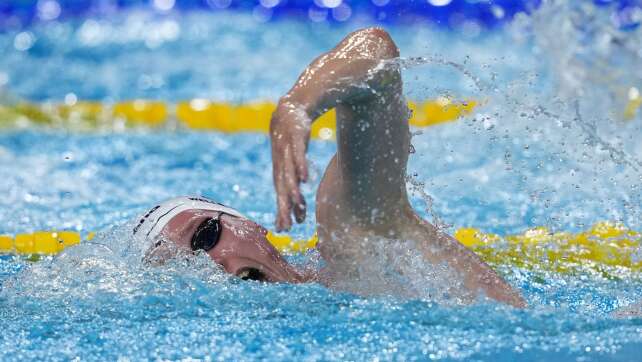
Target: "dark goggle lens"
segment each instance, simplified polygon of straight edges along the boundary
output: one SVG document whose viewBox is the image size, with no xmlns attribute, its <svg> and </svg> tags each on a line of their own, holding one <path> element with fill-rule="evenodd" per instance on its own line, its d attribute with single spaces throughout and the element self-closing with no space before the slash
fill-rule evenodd
<svg viewBox="0 0 642 362">
<path fill-rule="evenodd" d="M 212 218 L 206 220 L 202 223 L 198 227 L 191 240 L 191 247 L 193 251 L 200 250 L 208 251 L 212 249 L 217 243 L 219 239 L 221 231 L 221 227 L 220 222 L 218 218 Z"/>
</svg>

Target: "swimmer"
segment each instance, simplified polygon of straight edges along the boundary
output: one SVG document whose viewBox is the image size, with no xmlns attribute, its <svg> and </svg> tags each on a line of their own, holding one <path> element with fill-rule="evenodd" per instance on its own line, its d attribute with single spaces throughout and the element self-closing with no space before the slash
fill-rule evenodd
<svg viewBox="0 0 642 362">
<path fill-rule="evenodd" d="M 317 192 L 316 218 L 319 240 L 317 248 L 326 266 L 320 271 L 302 271 L 287 263 L 266 238 L 267 230 L 233 209 L 202 198 L 177 198 L 155 207 L 141 218 L 134 230 L 134 235 L 155 243 L 146 256 L 152 258 L 163 255 L 163 240 L 171 240 L 176 247 L 193 251 L 202 250 L 227 271 L 242 278 L 274 282 L 300 282 L 317 281 L 332 287 L 335 279 L 341 277 L 358 277 L 359 263 L 364 261 L 369 249 L 368 240 L 383 239 L 391 243 L 401 240 L 412 240 L 425 261 L 433 265 L 448 265 L 466 292 L 462 299 L 472 301 L 480 295 L 517 307 L 525 307 L 522 296 L 477 256 L 457 241 L 418 216 L 411 206 L 406 191 L 406 167 L 410 150 L 409 113 L 403 93 L 400 69 L 393 60 L 400 54 L 390 35 L 380 28 L 368 28 L 351 33 L 333 49 L 315 59 L 304 71 L 290 90 L 280 100 L 272 117 L 270 133 L 272 148 L 274 180 L 277 197 L 277 231 L 289 230 L 293 218 L 302 223 L 306 215 L 306 204 L 300 190 L 300 184 L 308 180 L 306 154 L 312 122 L 329 109 L 336 108 L 338 151 L 327 167 Z"/>
</svg>

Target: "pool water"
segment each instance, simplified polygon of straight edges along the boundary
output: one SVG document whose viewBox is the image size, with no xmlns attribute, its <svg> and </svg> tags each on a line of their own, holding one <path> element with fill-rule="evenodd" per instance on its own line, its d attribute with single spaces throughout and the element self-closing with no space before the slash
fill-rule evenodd
<svg viewBox="0 0 642 362">
<path fill-rule="evenodd" d="M 0 234 L 56 229 L 100 231 L 93 241 L 68 250 L 59 257 L 34 263 L 7 256 L 0 257 L 0 359 L 101 360 L 109 359 L 312 360 L 566 360 L 635 361 L 642 349 L 642 319 L 614 319 L 612 310 L 642 299 L 642 283 L 636 274 L 610 280 L 594 274 L 567 275 L 537 272 L 505 266 L 498 271 L 523 292 L 530 306 L 523 311 L 488 302 L 458 307 L 429 298 L 407 299 L 384 295 L 367 297 L 331 291 L 320 285 L 267 285 L 230 278 L 203 256 L 179 259 L 155 269 L 140 262 L 143 246 L 132 244 L 128 234 L 130 220 L 160 200 L 183 194 L 200 194 L 233 206 L 270 229 L 275 224 L 269 140 L 262 134 L 199 133 L 181 129 L 75 133 L 63 129 L 27 127 L 0 132 L 0 167 L 1 173 Z M 498 32 L 462 34 L 400 27 L 390 29 L 404 56 L 406 91 L 409 98 L 424 99 L 447 95 L 485 101 L 470 119 L 415 131 L 408 178 L 414 207 L 425 217 L 450 230 L 467 225 L 506 236 L 539 225 L 555 230 L 580 231 L 601 220 L 614 220 L 641 231 L 641 219 L 639 118 L 626 122 L 617 117 L 622 93 L 639 84 L 638 59 L 627 52 L 629 44 L 639 44 L 639 32 L 618 33 L 624 64 L 606 66 L 614 75 L 597 79 L 586 76 L 607 58 L 574 28 L 563 28 L 553 36 L 541 28 L 542 16 L 559 22 L 582 11 L 557 4 Z M 160 16 L 132 10 L 109 20 L 88 19 L 32 25 L 15 45 L 19 31 L 0 33 L 0 77 L 6 100 L 62 101 L 68 95 L 107 102 L 138 98 L 160 99 L 171 102 L 198 97 L 237 102 L 278 98 L 312 58 L 330 47 L 357 24 L 335 27 L 284 21 L 258 26 L 250 15 L 187 14 Z M 303 189 L 312 211 L 318 179 L 335 150 L 334 143 L 314 141 L 309 150 L 313 181 Z M 314 232 L 314 216 L 292 230 L 294 237 L 305 238 Z M 294 263 L 315 264 L 317 256 L 313 253 L 290 257 Z M 578 45 L 561 52 L 551 43 L 558 37 Z M 593 57 L 579 63 L 573 51 Z M 629 77 L 620 76 L 619 69 L 630 69 Z M 24 36 L 34 41 L 26 50 Z"/>
</svg>

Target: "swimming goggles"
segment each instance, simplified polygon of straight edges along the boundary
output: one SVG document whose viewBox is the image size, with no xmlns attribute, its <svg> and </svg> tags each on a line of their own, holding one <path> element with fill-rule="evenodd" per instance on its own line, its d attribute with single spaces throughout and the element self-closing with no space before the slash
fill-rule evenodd
<svg viewBox="0 0 642 362">
<path fill-rule="evenodd" d="M 197 227 L 196 231 L 193 235 L 190 244 L 193 251 L 201 250 L 208 251 L 215 247 L 219 240 L 221 232 L 220 213 L 217 217 L 208 219 L 204 221 Z"/>
</svg>

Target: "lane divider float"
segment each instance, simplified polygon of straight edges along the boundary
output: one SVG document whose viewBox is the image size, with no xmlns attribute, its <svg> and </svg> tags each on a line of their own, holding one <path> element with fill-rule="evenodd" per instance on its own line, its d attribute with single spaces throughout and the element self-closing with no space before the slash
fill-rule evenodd
<svg viewBox="0 0 642 362">
<path fill-rule="evenodd" d="M 512 265 L 529 270 L 567 274 L 573 274 L 588 270 L 608 278 L 616 278 L 620 275 L 642 272 L 642 234 L 625 227 L 621 224 L 609 222 L 598 222 L 588 230 L 579 233 L 553 232 L 544 227 L 529 229 L 522 234 L 505 236 L 483 232 L 475 228 L 459 228 L 453 236 L 491 265 Z"/>
<path fill-rule="evenodd" d="M 32 233 L 19 233 L 14 236 L 8 235 L 0 235 L 0 254 L 6 254 L 31 255 L 35 254 L 42 255 L 53 255 L 57 254 L 66 248 L 79 244 L 83 238 L 79 232 L 73 231 L 37 231 Z M 84 240 L 91 240 L 95 234 L 91 232 L 85 236 Z"/>
<path fill-rule="evenodd" d="M 458 228 L 453 235 L 456 239 L 479 255 L 486 262 L 494 266 L 508 265 L 539 272 L 552 272 L 562 274 L 574 274 L 589 270 L 607 278 L 614 278 L 626 274 L 637 274 L 642 272 L 642 234 L 627 228 L 620 224 L 609 222 L 598 222 L 588 230 L 579 233 L 559 232 L 551 232 L 544 227 L 531 228 L 520 234 L 503 236 L 484 232 L 476 228 Z M 13 236 L 5 235 L 0 237 L 0 254 L 9 254 L 26 256 L 37 255 L 54 255 L 67 248 L 94 237 L 94 233 L 87 233 L 83 239 L 78 231 L 39 231 L 32 233 L 23 233 Z M 287 235 L 268 232 L 268 240 L 281 252 L 288 254 L 305 252 L 315 247 L 318 241 L 317 234 L 306 240 L 295 240 Z"/>
<path fill-rule="evenodd" d="M 172 104 L 149 100 L 135 100 L 116 103 L 112 105 L 87 101 L 75 101 L 71 104 L 63 104 L 45 103 L 41 104 L 22 102 L 12 105 L 0 105 L 0 126 L 8 127 L 36 125 L 48 125 L 74 129 L 117 129 L 131 127 L 141 127 L 154 128 L 171 125 L 179 125 L 193 130 L 218 131 L 230 133 L 243 132 L 268 133 L 272 113 L 276 107 L 276 103 L 259 101 L 242 104 L 234 104 L 203 99 L 193 99 Z M 478 103 L 472 100 L 462 101 L 453 101 L 443 96 L 434 100 L 419 102 L 408 101 L 408 105 L 412 112 L 412 116 L 408 123 L 416 127 L 425 127 L 453 121 L 472 112 Z M 336 124 L 336 115 L 334 108 L 317 119 L 312 128 L 312 137 L 316 139 L 329 140 L 335 138 Z"/>
</svg>

